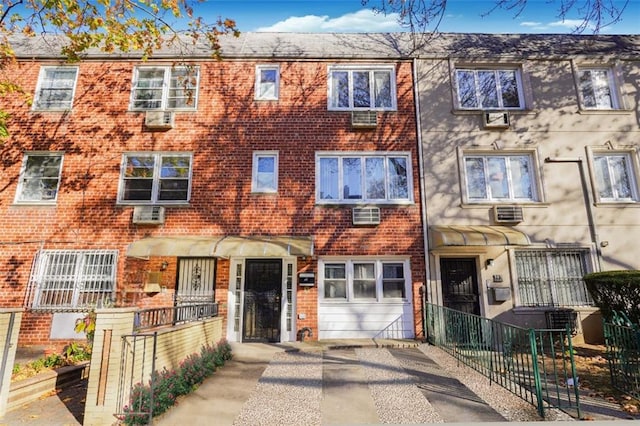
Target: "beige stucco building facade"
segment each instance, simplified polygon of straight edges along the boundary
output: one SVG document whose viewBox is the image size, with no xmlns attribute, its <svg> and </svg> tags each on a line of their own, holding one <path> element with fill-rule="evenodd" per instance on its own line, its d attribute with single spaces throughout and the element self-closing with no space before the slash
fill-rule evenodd
<svg viewBox="0 0 640 426">
<path fill-rule="evenodd" d="M 613 270 L 640 269 L 638 250 L 640 231 L 639 155 L 640 147 L 640 36 L 504 35 L 445 35 L 432 40 L 416 62 L 416 86 L 422 156 L 422 189 L 428 245 L 428 276 L 427 297 L 431 302 L 528 327 L 545 328 L 555 316 L 547 311 L 568 308 L 576 312 L 578 335 L 591 342 L 602 340 L 601 321 L 580 277 L 586 272 Z"/>
</svg>

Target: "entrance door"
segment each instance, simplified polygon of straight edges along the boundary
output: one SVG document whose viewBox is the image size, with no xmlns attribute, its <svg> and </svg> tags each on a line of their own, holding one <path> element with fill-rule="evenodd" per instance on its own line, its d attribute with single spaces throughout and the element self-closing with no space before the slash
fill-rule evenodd
<svg viewBox="0 0 640 426">
<path fill-rule="evenodd" d="M 278 259 L 246 259 L 244 298 L 243 329 L 243 341 L 268 342 L 280 342 L 280 336 L 282 279 L 282 261 Z"/>
<path fill-rule="evenodd" d="M 440 262 L 443 293 L 443 303 L 445 307 L 472 314 L 480 315 L 479 295 L 475 260 L 466 258 L 441 258 Z"/>
</svg>

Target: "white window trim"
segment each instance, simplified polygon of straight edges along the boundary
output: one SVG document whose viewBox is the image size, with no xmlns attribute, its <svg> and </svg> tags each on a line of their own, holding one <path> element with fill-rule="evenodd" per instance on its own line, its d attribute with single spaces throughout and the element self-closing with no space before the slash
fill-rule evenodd
<svg viewBox="0 0 640 426">
<path fill-rule="evenodd" d="M 157 111 L 161 110 L 174 111 L 197 111 L 198 107 L 199 94 L 200 90 L 200 69 L 197 65 L 193 67 L 196 73 L 195 95 L 193 101 L 193 106 L 181 108 L 168 108 L 168 93 L 170 88 L 171 72 L 174 69 L 190 68 L 185 66 L 165 66 L 157 65 L 155 66 L 134 66 L 131 84 L 129 111 Z M 138 108 L 134 107 L 135 99 L 135 90 L 137 87 L 138 75 L 138 71 L 143 69 L 149 70 L 152 69 L 160 69 L 164 70 L 164 77 L 162 89 L 163 91 L 161 103 L 161 107 L 157 108 Z"/>
<path fill-rule="evenodd" d="M 252 170 L 252 193 L 278 193 L 279 162 L 279 151 L 256 151 L 253 153 Z M 258 164 L 260 158 L 266 158 L 269 157 L 274 158 L 274 184 L 275 188 L 260 188 L 258 181 Z"/>
<path fill-rule="evenodd" d="M 607 149 L 601 146 L 587 146 L 586 148 L 590 177 L 590 181 L 595 203 L 611 205 L 620 204 L 637 204 L 640 200 L 640 188 L 638 188 L 640 176 L 640 154 L 637 147 L 627 146 L 611 149 Z M 632 173 L 631 180 L 631 187 L 633 194 L 632 198 L 628 199 L 602 199 L 599 194 L 598 185 L 596 180 L 595 165 L 595 157 L 604 155 L 624 155 L 628 157 L 628 165 Z"/>
<path fill-rule="evenodd" d="M 279 65 L 256 65 L 255 75 L 254 100 L 279 100 L 280 73 L 280 69 Z M 276 73 L 275 90 L 274 96 L 271 97 L 267 96 L 260 96 L 261 91 L 260 89 L 262 85 L 261 74 L 262 70 L 275 70 Z"/>
<path fill-rule="evenodd" d="M 377 303 L 382 304 L 387 303 L 396 304 L 399 302 L 409 302 L 411 299 L 411 277 L 410 260 L 405 257 L 366 257 L 327 257 L 318 260 L 318 294 L 319 300 L 323 303 L 332 304 L 357 303 Z M 376 298 L 355 298 L 353 286 L 354 274 L 354 270 L 353 265 L 356 263 L 375 263 Z M 401 263 L 403 266 L 404 280 L 405 278 L 404 298 L 387 298 L 383 297 L 382 275 L 383 271 L 382 266 L 386 263 Z M 325 289 L 324 285 L 325 281 L 324 271 L 325 264 L 331 264 L 334 263 L 340 263 L 345 264 L 346 288 L 347 299 L 339 298 L 325 298 Z"/>
<path fill-rule="evenodd" d="M 329 111 L 356 111 L 361 110 L 384 111 L 397 111 L 397 82 L 395 68 L 393 65 L 365 65 L 367 64 L 357 65 L 354 64 L 350 65 L 331 65 L 328 67 L 327 78 L 327 106 Z M 373 106 L 364 108 L 362 107 L 334 107 L 332 102 L 333 96 L 332 89 L 333 85 L 332 78 L 334 71 L 343 71 L 347 72 L 352 71 L 357 71 L 361 72 L 370 71 L 390 71 L 391 91 L 391 99 L 392 103 L 391 107 L 377 107 Z M 350 92 L 350 99 L 353 98 L 351 90 Z M 349 86 L 353 89 L 353 84 Z"/>
<path fill-rule="evenodd" d="M 14 201 L 15 204 L 33 205 L 37 204 L 56 205 L 61 184 L 64 159 L 64 153 L 55 151 L 45 152 L 33 151 L 35 152 L 29 152 L 24 154 L 19 176 L 18 184 L 16 190 Z M 58 181 L 56 189 L 56 195 L 54 199 L 50 200 L 22 200 L 24 177 L 26 171 L 27 161 L 29 157 L 33 157 L 36 156 L 48 156 L 52 157 L 57 156 L 61 157 L 60 162 L 60 167 L 58 175 Z"/>
<path fill-rule="evenodd" d="M 457 150 L 458 162 L 458 168 L 462 201 L 463 205 L 496 204 L 537 204 L 544 203 L 544 195 L 541 177 L 539 156 L 537 150 L 516 150 L 506 149 L 502 150 L 470 149 L 464 149 L 458 146 Z M 471 200 L 468 195 L 468 191 L 465 160 L 466 157 L 480 157 L 496 156 L 500 157 L 511 156 L 528 156 L 531 158 L 532 180 L 532 199 L 491 199 Z"/>
<path fill-rule="evenodd" d="M 185 205 L 190 203 L 193 180 L 193 153 L 189 152 L 155 151 L 149 152 L 124 152 L 121 159 L 117 204 L 122 205 Z M 159 192 L 158 183 L 161 164 L 160 159 L 164 156 L 188 156 L 190 159 L 190 167 L 188 180 L 187 199 L 174 201 L 170 200 L 158 200 Z M 124 177 L 126 166 L 126 160 L 128 156 L 155 156 L 152 192 L 152 200 L 124 200 L 125 186 L 125 181 Z"/>
<path fill-rule="evenodd" d="M 524 111 L 530 103 L 530 94 L 528 88 L 524 85 L 528 81 L 525 75 L 524 70 L 522 65 L 504 64 L 473 64 L 457 63 L 459 64 L 450 63 L 450 74 L 452 83 L 454 110 L 463 111 L 507 110 L 511 112 Z M 457 73 L 458 70 L 475 70 L 504 71 L 516 71 L 516 80 L 518 91 L 518 96 L 520 103 L 520 107 L 508 107 L 486 108 L 480 106 L 472 108 L 468 107 L 464 107 L 460 104 Z"/>
<path fill-rule="evenodd" d="M 75 66 L 42 66 L 39 71 L 39 75 L 34 98 L 32 108 L 33 111 L 69 111 L 73 109 L 73 105 L 74 103 L 78 77 L 79 73 L 79 67 Z M 39 107 L 41 86 L 47 70 L 56 69 L 65 69 L 64 68 L 75 69 L 75 77 L 74 79 L 71 97 L 70 104 L 68 108 L 55 108 Z"/>
<path fill-rule="evenodd" d="M 623 99 L 621 91 L 621 81 L 619 77 L 619 67 L 611 64 L 582 64 L 572 61 L 572 66 L 579 107 L 581 111 L 589 112 L 600 111 L 615 111 L 624 110 Z M 609 87 L 612 104 L 610 107 L 599 107 L 597 106 L 589 107 L 585 105 L 582 90 L 580 86 L 580 73 L 585 70 L 605 70 L 609 71 Z"/>
<path fill-rule="evenodd" d="M 413 184 L 413 166 L 411 153 L 407 151 L 331 151 L 316 152 L 315 164 L 316 184 L 316 203 L 327 205 L 343 204 L 350 205 L 405 205 L 414 203 Z M 339 158 L 350 157 L 384 157 L 386 162 L 388 157 L 406 157 L 407 163 L 407 181 L 408 199 L 399 199 L 371 200 L 366 198 L 358 199 L 321 199 L 320 194 L 321 175 L 320 170 L 320 158 L 335 157 Z M 388 176 L 385 176 L 386 192 L 388 195 Z M 339 188 L 342 188 L 342 179 L 339 182 Z"/>
</svg>

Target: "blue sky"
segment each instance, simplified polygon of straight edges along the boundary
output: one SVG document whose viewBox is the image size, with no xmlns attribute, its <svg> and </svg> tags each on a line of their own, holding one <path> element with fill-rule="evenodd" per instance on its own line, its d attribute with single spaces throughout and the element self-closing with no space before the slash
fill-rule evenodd
<svg viewBox="0 0 640 426">
<path fill-rule="evenodd" d="M 368 7 L 362 6 L 361 0 L 299 0 L 279 1 L 257 0 L 207 0 L 196 7 L 195 14 L 205 17 L 227 17 L 235 20 L 240 30 L 244 32 L 261 31 L 288 32 L 390 32 L 403 30 L 396 24 L 396 16 L 375 15 L 370 8 L 381 0 L 370 0 Z M 528 0 L 528 6 L 520 16 L 514 18 L 514 13 L 498 9 L 487 16 L 482 16 L 494 6 L 493 0 L 448 0 L 446 14 L 438 29 L 442 32 L 511 33 L 569 33 L 577 26 L 577 12 L 570 15 L 563 23 L 558 16 L 559 0 Z M 621 22 L 615 25 L 601 30 L 602 34 L 640 34 L 640 0 L 629 0 Z M 624 4 L 622 0 L 613 0 L 619 4 Z"/>
</svg>

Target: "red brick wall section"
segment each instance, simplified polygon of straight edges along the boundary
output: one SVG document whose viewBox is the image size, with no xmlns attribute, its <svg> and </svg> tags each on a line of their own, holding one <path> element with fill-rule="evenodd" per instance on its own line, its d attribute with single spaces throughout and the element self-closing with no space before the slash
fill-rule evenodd
<svg viewBox="0 0 640 426">
<path fill-rule="evenodd" d="M 165 235 L 314 235 L 316 256 L 338 255 L 351 256 L 410 255 L 414 282 L 424 282 L 424 255 L 419 202 L 418 159 L 411 62 L 396 63 L 398 111 L 379 114 L 380 125 L 374 130 L 352 131 L 349 113 L 327 111 L 327 62 L 281 62 L 280 100 L 276 102 L 255 102 L 253 95 L 255 61 L 200 61 L 201 76 L 197 112 L 176 112 L 174 130 L 150 132 L 143 127 L 144 113 L 128 111 L 133 69 L 139 62 L 81 62 L 73 108 L 69 113 L 32 111 L 19 96 L 3 97 L 3 107 L 12 114 L 9 122 L 10 140 L 0 146 L 0 228 L 0 301 L 3 306 L 22 306 L 34 257 L 38 249 L 87 249 L 106 248 L 119 250 L 117 303 L 148 307 L 172 304 L 176 259 L 167 259 L 170 265 L 162 277 L 168 291 L 156 294 L 135 293 L 142 270 L 157 270 L 163 259 L 137 260 L 126 259 L 127 244 L 142 237 Z M 414 205 L 382 207 L 382 224 L 369 228 L 353 228 L 350 209 L 315 205 L 315 153 L 321 151 L 409 151 L 413 162 Z M 131 224 L 132 207 L 116 203 L 122 153 L 133 151 L 192 151 L 194 158 L 190 205 L 166 207 L 166 223 L 155 227 Z M 64 151 L 62 180 L 56 205 L 15 205 L 14 199 L 23 156 L 28 151 Z M 256 150 L 275 150 L 279 152 L 279 190 L 277 194 L 251 194 L 251 154 Z M 33 94 L 41 62 L 25 61 L 16 69 L 4 70 L 6 76 Z M 298 289 L 298 311 L 308 315 L 299 325 L 313 327 L 317 322 L 317 289 Z M 25 315 L 23 341 L 36 342 L 48 338 L 48 322 L 43 315 Z M 219 261 L 217 298 L 221 303 L 221 314 L 226 314 L 226 290 L 228 286 L 228 261 Z"/>
</svg>

